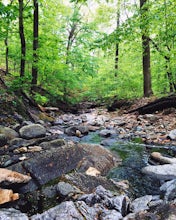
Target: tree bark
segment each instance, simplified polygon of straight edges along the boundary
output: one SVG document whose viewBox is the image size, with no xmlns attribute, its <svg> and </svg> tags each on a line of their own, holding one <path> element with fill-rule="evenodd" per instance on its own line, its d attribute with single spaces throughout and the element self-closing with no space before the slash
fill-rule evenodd
<svg viewBox="0 0 176 220">
<path fill-rule="evenodd" d="M 115 55 L 115 72 L 114 76 L 117 77 L 118 68 L 119 56 L 119 43 L 117 40 L 116 44 Z M 117 33 L 119 28 L 120 22 L 120 0 L 118 0 L 117 7 L 117 24 L 116 31 Z"/>
<path fill-rule="evenodd" d="M 9 70 L 9 66 L 8 59 L 9 53 L 8 40 L 8 35 L 7 35 L 4 41 L 6 47 L 5 56 L 6 69 L 5 73 L 8 74 Z"/>
<path fill-rule="evenodd" d="M 148 0 L 140 0 L 141 17 L 141 21 L 142 39 L 142 47 L 143 51 L 142 54 L 143 74 L 143 91 L 144 97 L 148 97 L 152 95 L 153 94 L 152 89 L 151 76 L 150 59 L 150 40 L 148 32 L 148 23 L 146 22 L 148 11 L 148 6 L 146 5 L 147 1 Z"/>
<path fill-rule="evenodd" d="M 26 48 L 26 44 L 24 32 L 23 16 L 23 0 L 18 0 L 19 2 L 19 31 L 21 43 L 21 60 L 20 71 L 20 75 L 22 78 L 25 74 L 25 64 Z"/>
<path fill-rule="evenodd" d="M 38 47 L 38 43 L 39 27 L 38 29 L 39 23 L 39 17 L 38 4 L 38 0 L 34 0 L 33 2 L 34 6 L 34 10 L 33 25 L 33 56 L 32 73 L 32 85 L 31 89 L 34 90 L 36 85 L 37 85 L 38 75 L 38 56 L 37 51 Z"/>
</svg>

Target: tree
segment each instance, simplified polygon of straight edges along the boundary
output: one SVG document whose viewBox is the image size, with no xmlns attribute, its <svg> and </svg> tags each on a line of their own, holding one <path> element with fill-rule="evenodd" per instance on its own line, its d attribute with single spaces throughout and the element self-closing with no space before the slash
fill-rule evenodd
<svg viewBox="0 0 176 220">
<path fill-rule="evenodd" d="M 118 39 L 117 39 L 115 51 L 115 77 L 117 77 L 118 68 L 119 56 L 119 44 Z M 117 33 L 119 28 L 120 22 L 120 0 L 118 0 L 117 7 L 117 24 L 116 31 Z"/>
<path fill-rule="evenodd" d="M 25 74 L 25 65 L 26 49 L 26 43 L 24 31 L 23 15 L 24 6 L 23 1 L 24 0 L 18 0 L 19 4 L 19 32 L 21 44 L 21 60 L 20 71 L 20 75 L 22 78 Z"/>
<path fill-rule="evenodd" d="M 142 41 L 142 45 L 143 53 L 142 51 L 143 69 L 143 89 L 144 97 L 148 97 L 152 95 L 153 94 L 152 90 L 151 77 L 150 58 L 150 43 L 148 23 L 148 5 L 147 0 L 140 0 L 141 21 Z"/>
<path fill-rule="evenodd" d="M 38 73 L 38 51 L 37 53 L 38 46 L 39 24 L 39 11 L 38 0 L 33 0 L 34 9 L 33 26 L 33 56 L 32 73 L 32 85 L 31 89 L 34 90 L 35 86 L 37 85 Z"/>
</svg>

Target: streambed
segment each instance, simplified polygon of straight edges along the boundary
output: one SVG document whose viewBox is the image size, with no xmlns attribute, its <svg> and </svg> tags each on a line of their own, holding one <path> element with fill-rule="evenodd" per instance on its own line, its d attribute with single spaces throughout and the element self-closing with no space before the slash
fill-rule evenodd
<svg viewBox="0 0 176 220">
<path fill-rule="evenodd" d="M 134 199 L 146 195 L 155 195 L 159 194 L 159 188 L 161 184 L 159 180 L 154 179 L 149 176 L 144 174 L 141 172 L 142 168 L 148 165 L 153 164 L 157 164 L 150 159 L 150 154 L 155 151 L 159 152 L 168 157 L 175 155 L 176 151 L 176 146 L 161 146 L 151 145 L 151 146 L 143 144 L 137 143 L 131 141 L 119 140 L 115 137 L 108 140 L 100 136 L 98 131 L 95 132 L 92 132 L 82 138 L 80 141 L 89 143 L 98 144 L 103 144 L 105 148 L 107 148 L 114 153 L 119 155 L 123 162 L 119 166 L 114 168 L 108 173 L 107 177 L 112 179 L 116 181 L 128 180 L 130 188 L 128 192 L 129 197 Z M 106 142 L 107 144 L 109 146 L 106 146 Z"/>
</svg>

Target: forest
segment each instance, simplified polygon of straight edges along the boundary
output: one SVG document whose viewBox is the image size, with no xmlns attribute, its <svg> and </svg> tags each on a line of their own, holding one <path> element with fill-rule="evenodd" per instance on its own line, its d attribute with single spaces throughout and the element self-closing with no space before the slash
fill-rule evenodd
<svg viewBox="0 0 176 220">
<path fill-rule="evenodd" d="M 48 1 L 44 0 L 1 0 L 0 5 L 0 67 L 4 72 L 6 82 L 9 91 L 17 91 L 22 90 L 31 95 L 37 103 L 44 105 L 50 104 L 54 104 L 56 100 L 60 100 L 70 103 L 76 103 L 87 100 L 96 101 L 103 101 L 110 100 L 117 96 L 120 99 L 132 99 L 142 97 L 148 97 L 153 95 L 159 97 L 176 92 L 176 19 L 176 2 L 173 0 L 160 0 L 156 1 L 152 0 L 100 0 L 64 0 L 56 1 L 52 0 Z"/>
</svg>

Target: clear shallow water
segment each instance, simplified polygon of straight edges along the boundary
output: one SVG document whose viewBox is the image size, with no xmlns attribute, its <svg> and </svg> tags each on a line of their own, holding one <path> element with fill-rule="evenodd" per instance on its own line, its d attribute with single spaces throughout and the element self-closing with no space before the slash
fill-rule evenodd
<svg viewBox="0 0 176 220">
<path fill-rule="evenodd" d="M 153 151 L 161 151 L 161 150 L 166 152 L 166 150 L 162 150 L 162 148 L 158 148 L 148 149 L 146 145 L 130 142 L 125 141 L 121 141 L 116 138 L 113 138 L 117 141 L 112 141 L 113 144 L 108 146 L 104 146 L 116 154 L 116 153 L 120 156 L 122 160 L 122 164 L 120 166 L 116 167 L 110 171 L 107 177 L 116 180 L 114 181 L 128 180 L 130 184 L 129 196 L 133 198 L 136 198 L 145 195 L 155 195 L 159 194 L 159 190 L 160 182 L 155 179 L 151 178 L 148 176 L 144 175 L 141 171 L 142 168 L 148 165 L 148 161 L 150 153 Z M 98 132 L 94 132 L 82 138 L 81 142 L 84 142 L 98 144 L 102 142 L 106 138 L 99 137 Z"/>
</svg>

